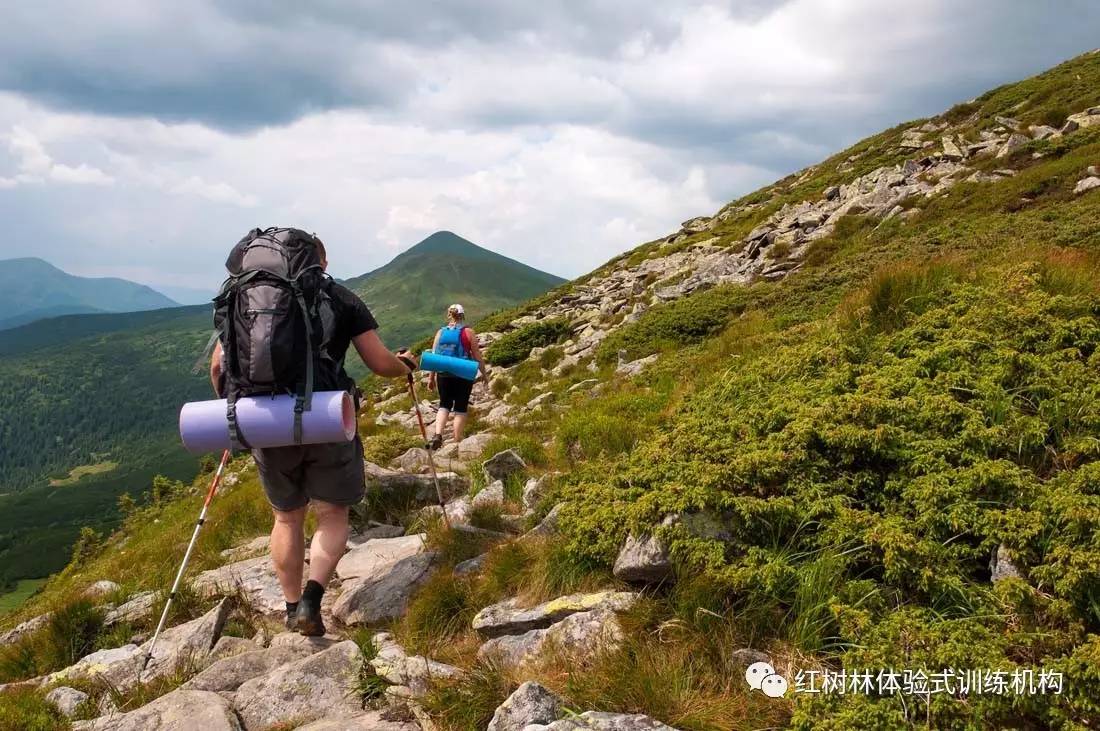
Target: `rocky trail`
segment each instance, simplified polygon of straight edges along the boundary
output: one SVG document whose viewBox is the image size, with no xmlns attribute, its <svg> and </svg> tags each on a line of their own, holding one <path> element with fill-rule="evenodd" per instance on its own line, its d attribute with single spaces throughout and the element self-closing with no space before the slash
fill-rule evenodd
<svg viewBox="0 0 1100 731">
<path fill-rule="evenodd" d="M 122 713 L 104 704 L 98 719 L 73 723 L 77 730 L 202 728 L 208 731 L 289 728 L 323 730 L 434 728 L 418 701 L 433 684 L 459 679 L 467 670 L 406 651 L 386 627 L 404 614 L 413 594 L 441 568 L 424 532 L 408 534 L 401 525 L 371 523 L 352 534 L 323 606 L 331 635 L 311 639 L 280 631 L 284 601 L 267 555 L 267 537 L 258 537 L 223 553 L 224 565 L 192 577 L 192 589 L 216 603 L 206 614 L 167 630 L 140 682 L 163 679 L 187 667 L 193 671 L 185 683 L 138 709 Z M 1034 140 L 1054 139 L 1100 123 L 1100 106 L 1070 115 L 1063 129 L 1023 127 L 1012 118 L 997 118 L 998 126 L 973 133 L 971 119 L 956 123 L 932 120 L 902 132 L 899 149 L 913 154 L 902 163 L 878 168 L 828 188 L 816 199 L 781 205 L 738 241 L 721 245 L 706 233 L 763 203 L 730 205 L 712 217 L 692 218 L 641 261 L 623 258 L 574 285 L 567 293 L 514 319 L 504 331 L 517 329 L 546 318 L 565 318 L 573 329 L 560 357 L 530 390 L 491 387 L 518 367 L 490 367 L 487 380 L 475 385 L 473 405 L 488 430 L 512 424 L 541 409 L 563 408 L 556 402 L 571 391 L 594 392 L 608 385 L 596 377 L 595 350 L 615 329 L 635 321 L 649 308 L 715 285 L 781 278 L 799 269 L 813 243 L 830 235 L 844 215 L 859 214 L 881 220 L 918 216 L 920 201 L 939 195 L 961 181 L 992 184 L 1014 175 L 1014 152 Z M 563 596 L 528 607 L 514 597 L 480 609 L 471 626 L 480 639 L 479 658 L 492 660 L 517 678 L 549 656 L 577 663 L 622 641 L 619 614 L 630 609 L 641 594 L 609 587 L 605 590 Z M 536 525 L 534 517 L 545 497 L 548 476 L 534 474 L 514 450 L 485 454 L 493 432 L 484 431 L 445 446 L 434 455 L 450 521 L 459 529 L 502 541 L 522 541 L 555 532 L 558 509 L 552 509 Z M 649 717 L 566 707 L 562 699 L 536 682 L 523 682 L 495 712 L 489 731 L 600 729 L 611 731 L 670 728 Z M 92 653 L 70 667 L 24 683 L 53 688 L 47 697 L 69 715 L 88 697 L 65 682 L 93 677 L 122 690 L 137 683 L 148 638 L 137 637 L 129 644 Z M 367 464 L 368 490 L 407 496 L 413 510 L 427 518 L 440 513 L 428 467 L 432 454 L 412 448 L 387 466 Z M 630 536 L 614 564 L 614 577 L 627 584 L 643 586 L 667 580 L 672 569 L 665 546 L 655 536 Z M 413 432 L 417 422 L 406 392 L 396 386 L 375 404 L 378 424 L 399 424 Z M 108 609 L 107 624 L 149 617 L 159 610 L 154 594 L 146 591 Z M 242 602 L 265 622 L 252 639 L 224 633 L 230 612 Z M 502 514 L 505 532 L 492 532 L 469 525 L 473 510 L 493 502 L 516 512 Z M 666 517 L 701 535 L 715 535 L 723 526 L 703 515 Z M 364 707 L 358 689 L 364 677 L 385 682 L 383 697 Z M 619 363 L 612 378 L 630 378 L 642 372 L 657 356 Z M 373 627 L 374 657 L 366 660 L 351 631 Z M 1100 188 L 1100 173 L 1089 167 L 1076 185 L 1075 196 Z M 26 621 L 2 637 L 7 643 L 43 625 L 45 615 Z M 525 479 L 521 501 L 505 499 L 505 482 Z M 484 555 L 456 565 L 455 574 L 479 572 Z M 105 579 L 88 590 L 103 597 L 119 588 Z M 564 383 L 562 377 L 581 368 L 594 375 Z M 480 333 L 482 347 L 490 348 L 501 332 Z M 477 470 L 487 486 L 470 494 Z M 987 171 L 983 160 L 1005 160 L 1004 166 Z M 424 419 L 433 419 L 434 406 L 423 402 Z M 837 170 L 842 173 L 859 163 L 849 158 Z"/>
</svg>

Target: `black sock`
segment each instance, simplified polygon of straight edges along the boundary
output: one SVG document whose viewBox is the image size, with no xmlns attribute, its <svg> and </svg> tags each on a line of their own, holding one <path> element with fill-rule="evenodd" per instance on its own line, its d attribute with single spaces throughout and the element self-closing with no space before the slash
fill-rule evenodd
<svg viewBox="0 0 1100 731">
<path fill-rule="evenodd" d="M 288 615 L 293 614 L 296 612 L 298 606 L 298 602 L 290 602 L 285 602 L 286 606 L 286 610 Z"/>
<path fill-rule="evenodd" d="M 321 584 L 313 580 L 309 580 L 306 585 L 302 593 L 302 597 L 319 603 L 323 596 L 325 589 Z"/>
</svg>

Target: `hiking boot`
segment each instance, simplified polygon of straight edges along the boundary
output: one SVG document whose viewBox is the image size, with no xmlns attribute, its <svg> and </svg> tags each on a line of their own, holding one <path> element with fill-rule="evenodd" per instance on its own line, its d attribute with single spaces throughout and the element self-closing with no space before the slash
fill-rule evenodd
<svg viewBox="0 0 1100 731">
<path fill-rule="evenodd" d="M 303 595 L 296 612 L 295 628 L 302 636 L 323 636 L 326 631 L 322 619 L 319 599 L 314 599 Z"/>
<path fill-rule="evenodd" d="M 299 602 L 286 602 L 286 609 L 285 624 L 288 630 L 294 631 L 297 626 L 297 620 L 296 615 Z"/>
<path fill-rule="evenodd" d="M 430 451 L 437 451 L 442 447 L 443 443 L 443 437 L 439 434 L 435 434 L 432 438 L 426 445 L 426 449 Z"/>
</svg>

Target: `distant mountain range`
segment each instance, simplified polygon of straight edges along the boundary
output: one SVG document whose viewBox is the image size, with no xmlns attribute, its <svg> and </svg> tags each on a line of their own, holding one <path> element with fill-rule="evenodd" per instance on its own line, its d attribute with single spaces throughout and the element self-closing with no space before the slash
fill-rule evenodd
<svg viewBox="0 0 1100 731">
<path fill-rule="evenodd" d="M 81 313 L 141 311 L 179 306 L 177 302 L 149 287 L 123 279 L 110 277 L 92 278 L 71 275 L 39 258 L 0 259 L 0 330 L 17 326 L 35 320 L 62 315 Z"/>
<path fill-rule="evenodd" d="M 176 428 L 178 411 L 183 402 L 211 397 L 205 375 L 190 372 L 212 327 L 210 304 L 141 311 L 68 314 L 0 331 L 0 587 L 14 579 L 40 577 L 65 565 L 68 547 L 83 525 L 110 526 L 115 519 L 117 494 L 145 490 L 156 472 L 184 478 L 195 473 L 197 461 L 180 448 Z M 471 322 L 493 310 L 510 307 L 550 289 L 562 280 L 480 247 L 450 232 L 440 232 L 415 245 L 381 268 L 345 282 L 364 297 L 379 320 L 381 337 L 392 347 L 425 339 L 442 323 L 447 305 L 458 300 L 467 308 Z M 28 318 L 50 306 L 39 290 L 72 281 L 75 292 L 88 280 L 72 277 L 38 260 L 0 261 L 0 273 L 18 269 L 39 284 L 0 285 L 6 312 L 16 308 L 19 296 L 35 297 L 35 306 L 19 310 Z M 113 470 L 85 476 L 75 485 L 49 485 L 49 478 L 64 478 L 73 467 L 118 463 Z M 129 300 L 145 306 L 171 306 L 171 301 L 142 286 L 123 283 L 154 296 Z M 77 302 L 101 310 L 122 306 L 127 300 L 121 296 Z M 353 377 L 366 373 L 353 356 L 347 362 Z M 92 280 L 113 291 L 118 280 Z"/>
</svg>

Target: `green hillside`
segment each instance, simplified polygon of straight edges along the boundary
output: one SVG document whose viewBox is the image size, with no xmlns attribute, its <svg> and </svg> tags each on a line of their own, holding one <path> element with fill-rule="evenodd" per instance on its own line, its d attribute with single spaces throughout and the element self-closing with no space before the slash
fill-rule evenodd
<svg viewBox="0 0 1100 731">
<path fill-rule="evenodd" d="M 345 284 L 358 293 L 371 308 L 380 323 L 382 338 L 392 347 L 409 345 L 423 338 L 442 323 L 448 305 L 457 302 L 465 306 L 468 322 L 475 322 L 492 312 L 507 308 L 538 295 L 563 282 L 561 278 L 538 270 L 478 246 L 448 231 L 441 231 L 433 234 L 396 257 L 388 264 L 367 274 L 348 280 Z"/>
<path fill-rule="evenodd" d="M 90 278 L 71 275 L 38 258 L 0 259 L 0 328 L 14 326 L 35 319 L 77 312 L 124 312 L 174 307 L 177 303 L 149 287 L 118 278 Z"/>
</svg>

